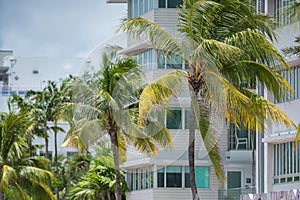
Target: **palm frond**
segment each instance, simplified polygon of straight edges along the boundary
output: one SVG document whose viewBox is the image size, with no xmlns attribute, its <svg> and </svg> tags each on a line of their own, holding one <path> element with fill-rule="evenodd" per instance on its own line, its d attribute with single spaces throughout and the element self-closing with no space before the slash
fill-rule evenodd
<svg viewBox="0 0 300 200">
<path fill-rule="evenodd" d="M 232 45 L 238 47 L 238 48 L 243 49 L 241 56 L 240 54 L 240 59 L 243 60 L 248 60 L 257 61 L 264 64 L 272 67 L 285 68 L 289 69 L 289 67 L 285 59 L 277 50 L 274 45 L 270 43 L 262 33 L 257 30 L 247 29 L 242 31 L 241 31 L 234 34 L 229 37 L 226 38 L 224 42 L 230 45 Z"/>
<path fill-rule="evenodd" d="M 148 116 L 150 112 L 153 105 L 162 103 L 171 98 L 179 94 L 181 90 L 182 84 L 183 79 L 186 74 L 186 72 L 181 70 L 174 70 L 170 72 L 157 79 L 146 85 L 142 92 L 140 96 L 139 109 L 139 113 L 140 117 L 143 117 L 144 115 Z"/>
<path fill-rule="evenodd" d="M 205 75 L 216 82 L 213 83 L 217 85 L 222 88 L 218 91 L 225 91 L 216 96 L 216 94 L 211 92 L 212 98 L 210 98 L 210 101 L 214 101 L 225 102 L 221 105 L 226 106 L 226 115 L 227 120 L 232 122 L 237 125 L 241 122 L 244 126 L 250 128 L 254 130 L 264 130 L 264 121 L 269 119 L 277 123 L 283 122 L 285 126 L 290 127 L 295 127 L 293 121 L 281 110 L 273 103 L 249 89 L 240 87 L 233 84 L 223 77 L 216 74 L 212 72 L 206 72 Z"/>
<path fill-rule="evenodd" d="M 195 63 L 200 59 L 200 63 L 210 70 L 215 72 L 219 70 L 216 68 L 222 68 L 222 63 L 226 63 L 231 62 L 236 59 L 236 58 L 240 53 L 242 50 L 235 46 L 230 45 L 216 40 L 207 39 L 203 39 L 203 40 L 197 48 L 196 48 L 192 57 L 196 59 Z"/>
<path fill-rule="evenodd" d="M 217 13 L 221 7 L 219 3 L 212 1 L 201 0 L 199 1 L 184 1 L 182 6 L 179 10 L 178 15 L 179 20 L 178 27 L 178 31 L 182 33 L 185 39 L 190 41 L 191 48 L 194 49 L 201 43 L 204 38 L 209 38 L 211 33 L 210 32 L 212 26 L 214 26 L 212 23 L 217 15 L 211 13 Z"/>
<path fill-rule="evenodd" d="M 242 60 L 244 61 L 237 61 L 232 64 L 227 66 L 223 69 L 223 73 L 231 78 L 233 82 L 237 83 L 241 83 L 247 81 L 249 81 L 249 77 L 252 77 L 253 80 L 257 80 L 265 85 L 269 91 L 271 91 L 275 98 L 278 100 L 282 99 L 283 97 L 290 96 L 290 94 L 294 92 L 290 85 L 283 77 L 278 71 L 264 64 L 258 62 L 252 61 Z"/>
<path fill-rule="evenodd" d="M 222 160 L 219 149 L 217 133 L 216 133 L 211 125 L 211 123 L 209 117 L 209 111 L 207 106 L 206 103 L 199 101 L 196 95 L 193 95 L 193 93 L 191 93 L 191 98 L 192 108 L 195 114 L 196 120 L 197 125 L 199 129 L 200 135 L 206 150 L 214 168 L 217 176 L 220 180 L 226 180 L 226 177 L 222 168 Z"/>
<path fill-rule="evenodd" d="M 163 50 L 166 54 L 170 55 L 174 54 L 179 55 L 183 55 L 184 51 L 181 45 L 169 32 L 159 25 L 148 20 L 140 17 L 129 19 L 122 23 L 119 29 L 124 32 L 128 34 L 135 39 L 146 41 L 151 44 L 152 47 L 156 50 Z"/>
</svg>

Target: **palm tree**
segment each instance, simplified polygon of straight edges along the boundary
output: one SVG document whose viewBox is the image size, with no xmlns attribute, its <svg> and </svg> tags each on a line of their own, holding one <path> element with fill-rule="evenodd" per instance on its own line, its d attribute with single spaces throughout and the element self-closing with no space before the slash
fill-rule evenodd
<svg viewBox="0 0 300 200">
<path fill-rule="evenodd" d="M 28 152 L 27 137 L 34 128 L 34 118 L 27 112 L 22 111 L 18 113 L 11 112 L 9 113 L 1 113 L 0 116 L 0 177 L 0 199 L 4 199 L 4 194 L 10 199 L 25 199 L 23 200 L 32 199 L 56 199 L 49 186 L 53 177 L 52 173 L 49 170 L 49 161 L 42 157 L 37 156 L 33 157 L 28 157 L 26 153 Z"/>
<path fill-rule="evenodd" d="M 62 103 L 68 99 L 68 97 L 63 95 L 63 91 L 65 86 L 65 82 L 63 81 L 59 89 L 54 81 L 48 81 L 48 85 L 45 86 L 41 91 L 37 91 L 31 90 L 26 93 L 25 98 L 27 99 L 25 102 L 31 101 L 31 107 L 34 107 L 34 110 L 39 111 L 37 115 L 39 123 L 38 128 L 41 133 L 45 139 L 45 154 L 48 159 L 49 157 L 49 148 L 48 131 L 51 130 L 54 132 L 54 162 L 57 163 L 57 135 L 59 131 L 64 133 L 64 130 L 57 126 L 58 120 L 57 107 Z M 48 122 L 53 122 L 53 126 L 51 127 L 48 126 Z"/>
<path fill-rule="evenodd" d="M 149 155 L 157 154 L 157 150 L 156 143 L 163 147 L 173 143 L 169 132 L 163 125 L 156 121 L 152 121 L 149 117 L 139 118 L 137 106 L 142 97 L 144 92 L 148 92 L 149 96 L 142 101 L 146 102 L 148 100 L 157 104 L 177 93 L 174 91 L 170 90 L 173 84 L 177 84 L 181 81 L 170 76 L 175 77 L 175 73 L 169 75 L 168 81 L 162 78 L 148 85 L 143 85 L 143 77 L 140 68 L 135 61 L 130 58 L 117 56 L 118 48 L 110 47 L 103 56 L 102 70 L 94 75 L 87 76 L 82 79 L 75 77 L 71 85 L 72 103 L 66 103 L 64 106 L 64 113 L 60 116 L 64 119 L 75 119 L 77 127 L 72 132 L 71 138 L 77 138 L 77 141 L 87 146 L 93 141 L 97 141 L 98 138 L 105 134 L 109 134 L 114 162 L 116 182 L 115 185 L 116 199 L 121 200 L 122 193 L 121 184 L 121 177 L 119 163 L 125 160 L 126 144 L 130 143 L 140 151 Z"/>
<path fill-rule="evenodd" d="M 189 65 L 189 70 L 178 72 L 180 78 L 184 77 L 188 83 L 191 99 L 189 139 L 189 162 L 191 187 L 193 199 L 199 199 L 195 181 L 194 165 L 195 139 L 195 132 L 194 123 L 197 123 L 201 137 L 217 176 L 223 181 L 225 177 L 221 163 L 217 138 L 218 132 L 214 126 L 214 115 L 222 116 L 229 122 L 234 123 L 238 128 L 240 123 L 246 128 L 254 130 L 263 130 L 265 120 L 271 120 L 279 123 L 283 121 L 286 126 L 294 126 L 293 122 L 280 110 L 272 103 L 248 88 L 251 82 L 260 82 L 274 95 L 275 99 L 279 99 L 291 90 L 290 86 L 278 72 L 278 69 L 289 68 L 284 59 L 278 52 L 271 42 L 275 37 L 271 24 L 271 18 L 265 15 L 254 12 L 254 7 L 246 0 L 215 1 L 199 0 L 184 0 L 182 5 L 178 9 L 178 19 L 177 30 L 181 35 L 180 41 L 159 25 L 141 17 L 130 19 L 123 22 L 120 29 L 135 39 L 148 42 L 157 53 L 165 55 L 171 58 L 175 56 L 180 57 L 184 63 Z M 149 111 L 140 107 L 140 116 Z"/>
<path fill-rule="evenodd" d="M 90 200 L 94 199 L 105 200 L 114 200 L 115 198 L 114 191 L 114 187 L 116 182 L 114 166 L 112 157 L 106 156 L 102 156 L 92 160 L 90 170 L 86 174 L 81 177 L 79 182 L 71 188 L 68 194 L 70 200 L 80 200 L 85 199 Z M 128 190 L 127 187 L 123 172 L 121 172 L 121 181 L 123 197 L 124 197 L 124 193 Z"/>
<path fill-rule="evenodd" d="M 36 107 L 31 101 L 26 98 L 23 97 L 16 94 L 13 94 L 9 100 L 9 107 L 22 112 L 27 112 L 31 113 L 32 116 L 34 116 L 35 124 L 34 130 L 28 134 L 28 145 L 29 157 L 33 156 L 33 155 L 35 152 L 35 148 L 32 144 L 32 138 L 34 138 L 36 136 L 40 136 L 39 131 L 36 131 L 40 129 L 39 128 L 38 122 L 40 118 L 40 116 L 43 116 L 43 114 L 41 110 L 37 108 Z"/>
<path fill-rule="evenodd" d="M 37 122 L 38 122 L 35 127 L 35 132 L 38 133 L 37 135 L 45 138 L 45 150 L 46 158 L 50 159 L 49 158 L 48 142 L 48 130 L 52 130 L 54 133 L 54 160 L 55 170 L 57 174 L 58 168 L 57 132 L 65 132 L 62 128 L 58 127 L 58 116 L 56 113 L 56 109 L 62 102 L 67 100 L 67 97 L 63 96 L 63 92 L 65 84 L 63 81 L 59 89 L 56 84 L 56 83 L 52 81 L 48 81 L 48 85 L 43 88 L 42 91 L 36 91 L 32 90 L 28 92 L 24 98 L 14 94 L 12 101 L 16 104 L 18 108 L 22 110 L 26 110 L 30 112 L 34 115 Z M 29 147 L 30 155 L 32 155 L 31 150 L 31 135 L 29 135 L 29 141 L 30 149 Z M 53 122 L 53 126 L 49 127 L 47 123 L 51 121 Z M 57 193 L 57 199 L 59 199 L 59 192 L 57 187 L 56 195 Z"/>
<path fill-rule="evenodd" d="M 49 126 L 48 128 L 47 124 L 49 117 L 49 111 L 48 107 L 50 98 L 44 88 L 42 91 L 37 91 L 31 90 L 26 93 L 25 98 L 31 100 L 34 107 L 34 110 L 37 111 L 37 121 L 38 123 L 36 127 L 36 132 L 45 139 L 45 157 L 49 159 L 49 145 L 48 132 Z"/>
</svg>

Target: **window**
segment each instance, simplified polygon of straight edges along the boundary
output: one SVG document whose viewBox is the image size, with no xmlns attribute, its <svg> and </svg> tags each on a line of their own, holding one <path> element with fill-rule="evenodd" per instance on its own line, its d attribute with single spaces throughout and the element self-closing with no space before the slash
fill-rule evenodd
<svg viewBox="0 0 300 200">
<path fill-rule="evenodd" d="M 280 26 L 288 25 L 288 24 L 292 23 L 292 15 L 294 11 L 292 10 L 288 10 L 288 7 L 294 3 L 296 1 L 294 0 L 275 0 L 274 3 L 274 16 L 278 22 Z"/>
<path fill-rule="evenodd" d="M 130 8 L 131 6 L 130 17 L 132 18 L 137 17 L 151 10 L 152 10 L 158 6 L 155 6 L 156 0 L 132 0 Z"/>
<path fill-rule="evenodd" d="M 182 0 L 168 0 L 167 2 L 168 4 L 168 8 L 175 8 L 180 5 L 182 4 Z"/>
<path fill-rule="evenodd" d="M 154 67 L 155 61 L 155 53 L 153 49 L 149 49 L 135 55 L 135 57 L 137 64 L 141 65 L 144 72 L 146 72 L 152 70 Z"/>
<path fill-rule="evenodd" d="M 229 144 L 228 148 L 229 150 L 240 149 L 252 149 L 251 140 L 253 136 L 255 142 L 255 135 L 251 130 L 247 129 L 242 125 L 241 125 L 238 127 L 234 126 L 236 125 L 232 123 L 230 123 L 229 128 Z M 254 147 L 255 149 L 255 146 Z"/>
<path fill-rule="evenodd" d="M 160 69 L 182 69 L 183 65 L 183 62 L 180 56 L 174 54 L 169 56 L 165 56 L 163 53 L 159 52 L 158 51 L 157 62 L 157 68 Z"/>
<path fill-rule="evenodd" d="M 158 166 L 157 171 L 157 187 L 164 187 L 164 168 L 165 170 L 164 166 Z"/>
<path fill-rule="evenodd" d="M 181 5 L 183 1 L 181 0 L 159 0 L 159 8 L 177 8 L 177 6 Z"/>
<path fill-rule="evenodd" d="M 292 67 L 291 70 L 285 70 L 281 71 L 281 74 L 291 86 L 293 88 L 294 92 L 295 93 L 290 93 L 287 97 L 287 95 L 282 99 L 279 102 L 285 102 L 293 100 L 298 99 L 300 98 L 300 65 L 294 67 Z M 274 101 L 277 103 L 279 103 L 278 102 Z"/>
<path fill-rule="evenodd" d="M 207 166 L 195 166 L 195 170 L 196 186 L 198 188 L 209 188 L 209 167 Z M 185 168 L 185 187 L 190 187 L 190 177 L 189 168 L 187 165 Z"/>
<path fill-rule="evenodd" d="M 186 188 L 190 187 L 189 167 L 187 166 L 181 167 L 183 166 L 158 166 L 157 169 L 157 187 L 163 187 L 172 188 L 174 187 L 179 188 L 186 187 Z M 209 188 L 210 182 L 210 174 L 209 167 L 207 166 L 195 166 L 195 168 L 196 184 L 197 188 Z"/>
<path fill-rule="evenodd" d="M 166 125 L 168 129 L 181 129 L 182 125 L 182 120 L 181 122 L 182 117 L 181 108 L 177 108 L 173 107 L 175 108 L 169 108 L 171 109 L 167 110 L 167 114 Z"/>
<path fill-rule="evenodd" d="M 182 69 L 182 61 L 180 57 L 176 55 L 174 55 L 170 56 L 170 57 L 166 59 L 166 65 L 167 69 Z"/>
<path fill-rule="evenodd" d="M 148 49 L 146 50 L 137 54 L 135 54 L 135 58 L 137 63 L 142 66 L 144 72 L 150 71 L 150 70 L 158 68 L 159 69 L 182 69 L 182 60 L 180 56 L 174 55 L 167 57 L 165 56 L 161 53 L 157 53 L 152 49 Z"/>
<path fill-rule="evenodd" d="M 166 0 L 159 0 L 159 8 L 166 8 Z"/>
<path fill-rule="evenodd" d="M 286 142 L 288 143 L 276 144 L 274 146 L 274 152 L 273 150 L 274 156 L 274 184 L 277 184 L 289 182 L 299 182 L 300 176 L 300 142 L 298 142 L 297 149 L 295 149 L 294 142 Z"/>
<path fill-rule="evenodd" d="M 141 190 L 146 189 L 153 188 L 153 168 L 152 166 L 150 167 L 135 169 L 133 169 L 127 170 L 127 175 L 126 177 L 128 186 L 131 191 L 137 190 Z"/>
<path fill-rule="evenodd" d="M 182 167 L 180 166 L 167 166 L 166 169 L 166 183 L 167 187 L 182 187 Z"/>
</svg>

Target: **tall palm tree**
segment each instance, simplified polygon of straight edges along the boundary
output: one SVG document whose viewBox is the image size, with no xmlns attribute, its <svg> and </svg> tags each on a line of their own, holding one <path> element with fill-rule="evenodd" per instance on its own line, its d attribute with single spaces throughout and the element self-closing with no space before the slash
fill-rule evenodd
<svg viewBox="0 0 300 200">
<path fill-rule="evenodd" d="M 38 115 L 39 126 L 38 126 L 43 135 L 45 139 L 45 154 L 48 159 L 49 157 L 49 138 L 48 131 L 51 130 L 54 132 L 54 146 L 55 144 L 54 153 L 54 158 L 55 164 L 57 161 L 57 135 L 59 131 L 61 132 L 65 131 L 63 129 L 57 126 L 58 122 L 57 107 L 64 101 L 68 98 L 62 95 L 65 85 L 64 81 L 59 88 L 54 81 L 48 81 L 48 84 L 40 91 L 36 91 L 32 90 L 28 91 L 24 97 L 32 101 L 32 105 L 35 106 L 35 110 L 40 110 L 41 114 Z M 48 126 L 48 122 L 53 122 L 53 126 L 51 127 Z"/>
<path fill-rule="evenodd" d="M 28 149 L 30 158 L 34 153 L 34 147 L 32 144 L 32 138 L 34 138 L 36 136 L 41 136 L 38 130 L 39 130 L 39 123 L 40 116 L 44 116 L 43 115 L 42 111 L 35 106 L 29 99 L 25 98 L 22 96 L 15 94 L 13 94 L 9 100 L 9 107 L 19 111 L 22 112 L 27 112 L 31 113 L 32 116 L 34 116 L 35 124 L 34 130 L 28 134 Z"/>
<path fill-rule="evenodd" d="M 152 121 L 149 117 L 139 118 L 137 106 L 143 93 L 147 91 L 148 95 L 143 101 L 150 100 L 152 104 L 154 103 L 158 104 L 177 92 L 170 89 L 174 84 L 179 84 L 180 80 L 173 78 L 176 74 L 170 74 L 168 79 L 160 79 L 150 85 L 143 85 L 143 78 L 141 70 L 134 60 L 130 58 L 117 56 L 118 48 L 110 47 L 103 56 L 103 62 L 101 71 L 85 79 L 75 78 L 71 84 L 72 102 L 64 105 L 64 111 L 61 117 L 69 120 L 71 116 L 65 116 L 70 114 L 77 123 L 76 131 L 73 131 L 73 137 L 79 139 L 81 143 L 87 146 L 93 141 L 105 134 L 109 134 L 112 150 L 116 177 L 115 190 L 115 195 L 117 200 L 121 200 L 122 193 L 120 169 L 119 164 L 125 159 L 126 147 L 127 143 L 130 143 L 140 151 L 147 154 L 157 154 L 157 150 L 156 143 L 163 147 L 173 143 L 169 132 L 163 125 L 156 121 Z"/>
<path fill-rule="evenodd" d="M 32 199 L 56 199 L 49 186 L 53 177 L 52 173 L 49 170 L 49 162 L 47 159 L 38 156 L 34 157 L 28 157 L 27 153 L 28 149 L 27 140 L 27 135 L 34 129 L 34 121 L 32 116 L 27 112 L 23 112 L 16 113 L 0 113 L 0 168 L 0 199 L 4 199 L 4 194 L 10 199 L 25 199 L 23 200 Z"/>
<path fill-rule="evenodd" d="M 189 155 L 190 180 L 193 199 L 199 199 L 195 181 L 194 165 L 195 141 L 195 130 L 194 123 L 197 123 L 201 137 L 217 176 L 223 181 L 225 177 L 221 163 L 218 144 L 218 132 L 215 127 L 214 115 L 222 116 L 228 121 L 234 123 L 238 128 L 240 123 L 246 128 L 254 130 L 263 130 L 265 120 L 272 120 L 279 123 L 283 121 L 286 126 L 294 126 L 293 122 L 279 109 L 272 103 L 248 88 L 251 82 L 260 82 L 278 99 L 291 90 L 290 86 L 278 72 L 279 68 L 288 68 L 288 65 L 270 41 L 275 39 L 271 24 L 271 18 L 265 15 L 256 13 L 254 7 L 250 5 L 248 0 L 217 0 L 213 1 L 203 0 L 184 0 L 182 5 L 178 9 L 178 18 L 177 31 L 182 35 L 179 40 L 161 26 L 149 20 L 139 17 L 125 20 L 119 28 L 137 40 L 147 41 L 158 54 L 164 54 L 170 58 L 174 55 L 181 57 L 183 62 L 189 66 L 188 72 L 181 71 L 179 78 L 184 77 L 188 83 L 191 99 L 189 139 L 189 145 L 188 149 Z M 140 107 L 140 114 L 147 113 L 147 109 Z"/>
</svg>

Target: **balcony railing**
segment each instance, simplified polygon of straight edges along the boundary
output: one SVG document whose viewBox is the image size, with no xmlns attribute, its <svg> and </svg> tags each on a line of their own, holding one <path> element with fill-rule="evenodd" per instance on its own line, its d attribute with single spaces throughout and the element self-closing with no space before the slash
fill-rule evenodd
<svg viewBox="0 0 300 200">
<path fill-rule="evenodd" d="M 240 199 L 240 195 L 244 194 L 248 194 L 251 193 L 251 194 L 256 192 L 256 188 L 254 187 L 250 187 L 246 188 L 241 188 L 227 189 L 223 189 L 218 191 L 218 200 L 238 200 Z"/>
</svg>

